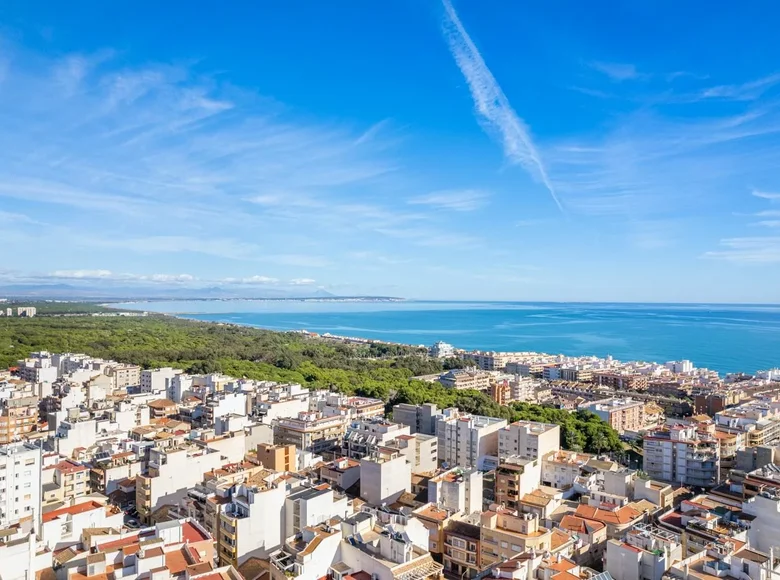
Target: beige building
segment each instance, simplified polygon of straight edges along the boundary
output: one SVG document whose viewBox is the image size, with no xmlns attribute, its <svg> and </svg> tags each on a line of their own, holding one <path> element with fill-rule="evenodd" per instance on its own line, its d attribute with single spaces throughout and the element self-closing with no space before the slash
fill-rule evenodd
<svg viewBox="0 0 780 580">
<path fill-rule="evenodd" d="M 541 476 L 541 463 L 539 459 L 526 460 L 518 459 L 511 462 L 501 463 L 495 471 L 495 494 L 496 502 L 511 510 L 519 510 L 521 498 L 539 488 Z"/>
<path fill-rule="evenodd" d="M 518 421 L 502 428 L 498 434 L 498 454 L 501 461 L 514 456 L 524 459 L 540 459 L 544 456 L 560 449 L 560 429 L 559 425 L 527 421 Z"/>
<path fill-rule="evenodd" d="M 526 513 L 521 514 L 505 509 L 497 509 L 483 512 L 481 516 L 481 567 L 485 568 L 510 559 L 516 555 L 534 550 L 538 553 L 550 550 L 552 546 L 552 531 L 540 526 L 538 516 Z"/>
<path fill-rule="evenodd" d="M 294 445 L 274 445 L 262 443 L 257 446 L 257 460 L 262 466 L 272 470 L 281 472 L 292 471 L 297 471 L 296 449 Z"/>
<path fill-rule="evenodd" d="M 490 385 L 490 375 L 480 371 L 461 369 L 454 369 L 440 376 L 438 380 L 442 386 L 452 389 L 461 390 L 471 389 L 472 390 L 485 391 L 489 389 Z"/>
<path fill-rule="evenodd" d="M 118 364 L 107 367 L 106 374 L 114 379 L 114 389 L 125 389 L 130 386 L 135 386 L 140 384 L 141 371 L 141 367 L 137 365 L 125 364 Z"/>
<path fill-rule="evenodd" d="M 281 418 L 274 421 L 274 443 L 278 445 L 294 445 L 299 451 L 309 451 L 316 454 L 335 451 L 341 447 L 346 430 L 348 419 L 344 415 L 325 416 L 317 412 L 302 412 L 297 417 Z"/>
<path fill-rule="evenodd" d="M 627 431 L 642 431 L 645 427 L 645 421 L 644 412 L 645 406 L 644 402 L 631 399 L 630 398 L 622 399 L 611 398 L 587 403 L 580 406 L 580 410 L 586 410 L 594 413 L 607 423 L 619 433 L 623 433 Z"/>
</svg>

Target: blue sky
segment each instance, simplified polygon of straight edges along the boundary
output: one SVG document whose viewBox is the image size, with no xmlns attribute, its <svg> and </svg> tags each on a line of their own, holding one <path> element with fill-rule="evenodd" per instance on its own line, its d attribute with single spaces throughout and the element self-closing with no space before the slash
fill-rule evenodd
<svg viewBox="0 0 780 580">
<path fill-rule="evenodd" d="M 0 284 L 52 282 L 101 287 L 229 287 L 246 293 L 327 290 L 336 294 L 374 294 L 453 299 L 778 302 L 780 292 L 780 46 L 774 39 L 780 9 L 774 3 L 566 2 L 530 3 L 401 0 L 387 3 L 357 1 L 331 2 L 233 3 L 218 10 L 204 3 L 3 2 L 0 6 Z"/>
</svg>

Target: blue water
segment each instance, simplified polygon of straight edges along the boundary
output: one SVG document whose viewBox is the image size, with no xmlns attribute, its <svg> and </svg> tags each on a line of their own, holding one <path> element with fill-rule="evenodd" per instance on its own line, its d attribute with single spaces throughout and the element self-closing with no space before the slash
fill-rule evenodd
<svg viewBox="0 0 780 580">
<path fill-rule="evenodd" d="M 725 372 L 751 372 L 780 366 L 780 305 L 723 305 L 552 303 L 425 302 L 373 303 L 272 301 L 193 301 L 189 302 L 156 302 L 125 304 L 127 308 L 169 313 L 201 320 L 235 323 L 277 330 L 308 330 L 412 344 L 431 344 L 440 339 L 461 348 L 506 351 L 535 351 L 573 355 L 611 356 L 620 360 L 664 361 L 689 359 L 697 366 Z"/>
</svg>

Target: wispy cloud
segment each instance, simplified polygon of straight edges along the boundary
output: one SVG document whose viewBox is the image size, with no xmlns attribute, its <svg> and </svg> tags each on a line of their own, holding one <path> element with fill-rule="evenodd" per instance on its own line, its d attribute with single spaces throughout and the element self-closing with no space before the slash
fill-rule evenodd
<svg viewBox="0 0 780 580">
<path fill-rule="evenodd" d="M 307 286 L 315 284 L 316 280 L 309 278 L 296 278 L 289 281 L 290 285 L 297 286 Z"/>
<path fill-rule="evenodd" d="M 647 77 L 639 72 L 634 64 L 595 61 L 588 64 L 591 68 L 609 77 L 611 80 L 619 82 L 629 80 L 634 80 Z"/>
<path fill-rule="evenodd" d="M 722 250 L 706 252 L 703 257 L 707 258 L 752 264 L 780 263 L 780 237 L 740 237 L 720 240 Z"/>
<path fill-rule="evenodd" d="M 763 199 L 772 200 L 780 200 L 780 193 L 775 193 L 755 190 L 752 193 L 753 196 Z"/>
<path fill-rule="evenodd" d="M 700 92 L 699 96 L 704 99 L 741 100 L 753 100 L 759 98 L 767 91 L 780 83 L 780 73 L 775 73 L 758 79 L 740 84 L 724 85 L 715 86 L 707 88 Z"/>
<path fill-rule="evenodd" d="M 563 207 L 560 202 L 527 126 L 513 109 L 506 96 L 484 61 L 480 53 L 462 24 L 450 0 L 443 0 L 445 12 L 444 30 L 453 56 L 469 86 L 477 114 L 487 128 L 498 134 L 502 143 L 505 157 L 512 163 L 524 167 L 535 178 L 542 182 L 549 192 L 559 209 L 563 212 Z"/>
<path fill-rule="evenodd" d="M 409 199 L 408 203 L 412 205 L 421 205 L 430 206 L 436 208 L 458 211 L 473 211 L 485 205 L 488 195 L 485 191 L 468 189 L 466 190 L 442 191 L 427 194 Z"/>
</svg>

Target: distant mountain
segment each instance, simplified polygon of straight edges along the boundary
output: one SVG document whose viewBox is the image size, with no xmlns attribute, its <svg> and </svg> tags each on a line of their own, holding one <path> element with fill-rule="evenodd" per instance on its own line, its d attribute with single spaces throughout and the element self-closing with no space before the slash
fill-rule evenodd
<svg viewBox="0 0 780 580">
<path fill-rule="evenodd" d="M 102 286 L 98 283 L 91 286 L 58 283 L 60 284 L 17 284 L 0 286 L 0 298 L 56 299 L 75 300 L 108 300 L 113 301 L 129 299 L 136 300 L 160 299 L 164 300 L 211 299 L 286 299 L 319 298 L 323 299 L 354 298 L 337 296 L 323 289 L 312 290 L 306 287 L 281 288 L 275 287 L 250 288 L 240 287 L 225 287 L 217 286 L 202 288 L 193 288 L 126 286 Z M 372 297 L 359 297 L 367 300 Z"/>
</svg>

